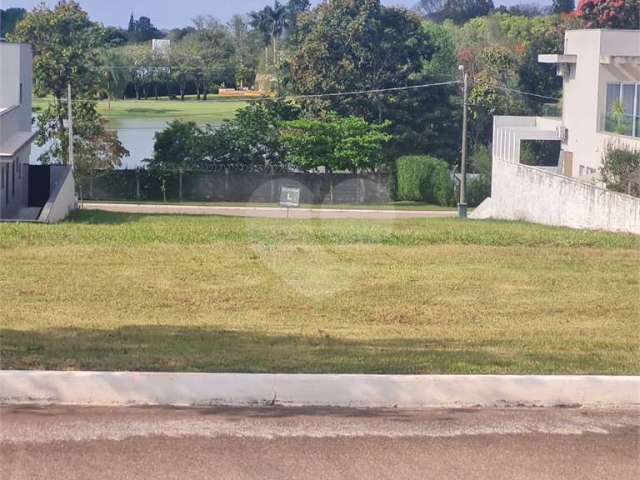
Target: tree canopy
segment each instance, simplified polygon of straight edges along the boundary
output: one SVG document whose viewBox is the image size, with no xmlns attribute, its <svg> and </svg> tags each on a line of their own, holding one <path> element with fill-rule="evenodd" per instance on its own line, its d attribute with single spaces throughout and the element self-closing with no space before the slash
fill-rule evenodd
<svg viewBox="0 0 640 480">
<path fill-rule="evenodd" d="M 26 15 L 27 11 L 23 8 L 10 8 L 6 9 L 0 9 L 0 38 L 4 38 L 8 35 L 13 33 L 18 22 Z"/>
<path fill-rule="evenodd" d="M 576 13 L 579 18 L 585 20 L 587 28 L 636 29 L 640 29 L 640 2 L 637 0 L 581 0 L 578 6 Z"/>
<path fill-rule="evenodd" d="M 102 45 L 103 33 L 100 26 L 90 20 L 88 16 L 75 1 L 59 2 L 53 10 L 41 5 L 25 16 L 18 24 L 12 40 L 31 44 L 34 56 L 33 66 L 36 94 L 50 95 L 55 99 L 38 116 L 38 126 L 37 143 L 42 146 L 49 144 L 49 149 L 42 154 L 40 159 L 45 163 L 58 162 L 66 163 L 68 159 L 68 132 L 64 122 L 67 116 L 67 105 L 63 100 L 67 94 L 67 86 L 71 84 L 73 104 L 74 129 L 78 139 L 78 153 L 92 149 L 102 149 L 102 153 L 95 153 L 106 158 L 128 154 L 116 137 L 107 133 L 93 101 L 98 93 L 101 67 L 98 52 Z"/>
</svg>

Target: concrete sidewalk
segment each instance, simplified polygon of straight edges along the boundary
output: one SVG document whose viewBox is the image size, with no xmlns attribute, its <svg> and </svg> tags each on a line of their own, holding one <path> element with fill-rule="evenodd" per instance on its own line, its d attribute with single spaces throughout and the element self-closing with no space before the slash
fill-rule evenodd
<svg viewBox="0 0 640 480">
<path fill-rule="evenodd" d="M 424 218 L 441 218 L 456 217 L 458 212 L 451 210 L 447 211 L 439 210 L 432 211 L 414 210 L 347 209 L 331 208 L 294 208 L 288 209 L 280 207 L 256 206 L 189 205 L 167 204 L 110 203 L 94 202 L 83 202 L 84 209 L 126 213 L 158 214 L 218 215 L 265 218 L 320 219 L 379 219 Z"/>
<path fill-rule="evenodd" d="M 421 411 L 302 408 L 224 408 L 202 409 L 146 408 L 13 407 L 0 409 L 0 476 L 3 480 L 141 479 L 372 479 L 543 479 L 584 480 L 610 478 L 620 480 L 640 478 L 640 418 L 637 410 L 533 409 L 441 409 Z"/>
</svg>

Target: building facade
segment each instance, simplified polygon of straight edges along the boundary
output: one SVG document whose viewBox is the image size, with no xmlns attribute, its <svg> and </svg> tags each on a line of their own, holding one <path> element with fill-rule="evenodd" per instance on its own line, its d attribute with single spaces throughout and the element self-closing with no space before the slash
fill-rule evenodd
<svg viewBox="0 0 640 480">
<path fill-rule="evenodd" d="M 30 46 L 21 44 L 0 43 L 0 218 L 17 218 L 22 210 L 28 207 L 29 161 L 33 137 L 32 128 L 32 54 Z"/>
<path fill-rule="evenodd" d="M 558 73 L 563 78 L 562 119 L 562 160 L 565 174 L 575 177 L 596 177 L 602 164 L 602 156 L 608 144 L 624 145 L 629 148 L 640 149 L 640 30 L 572 30 L 565 33 L 564 54 L 548 54 L 539 56 L 539 62 L 556 64 Z"/>
<path fill-rule="evenodd" d="M 493 128 L 491 196 L 470 214 L 472 218 L 493 218 L 528 221 L 543 224 L 640 234 L 640 198 L 608 190 L 602 185 L 600 172 L 608 145 L 640 151 L 640 30 L 575 30 L 566 32 L 564 53 L 539 55 L 540 62 L 556 64 L 558 73 L 563 78 L 562 117 L 494 116 Z"/>
<path fill-rule="evenodd" d="M 560 146 L 555 171 L 566 176 L 597 182 L 607 144 L 640 150 L 640 30 L 571 30 L 566 32 L 564 54 L 539 54 L 539 62 L 556 64 L 558 74 L 563 78 L 562 117 L 494 117 L 493 152 L 500 160 L 519 163 L 522 159 L 522 141 L 541 140 L 560 142 Z"/>
</svg>

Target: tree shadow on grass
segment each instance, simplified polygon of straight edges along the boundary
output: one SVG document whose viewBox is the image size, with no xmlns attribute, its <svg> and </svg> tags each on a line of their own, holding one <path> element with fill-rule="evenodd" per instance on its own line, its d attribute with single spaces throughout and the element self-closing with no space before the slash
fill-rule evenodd
<svg viewBox="0 0 640 480">
<path fill-rule="evenodd" d="M 138 222 L 145 216 L 144 214 L 112 212 L 96 210 L 80 209 L 70 213 L 66 220 L 68 222 L 77 224 L 100 225 L 113 225 Z"/>
<path fill-rule="evenodd" d="M 43 369 L 47 370 L 229 372 L 259 373 L 327 373 L 408 374 L 429 374 L 610 373 L 630 373 L 635 366 L 618 363 L 604 363 L 602 357 L 591 352 L 541 352 L 527 346 L 526 339 L 521 341 L 463 342 L 451 339 L 387 339 L 349 340 L 326 335 L 271 335 L 264 332 L 233 331 L 209 328 L 160 325 L 156 326 L 129 326 L 110 330 L 62 328 L 33 331 L 0 329 L 0 369 Z"/>
</svg>

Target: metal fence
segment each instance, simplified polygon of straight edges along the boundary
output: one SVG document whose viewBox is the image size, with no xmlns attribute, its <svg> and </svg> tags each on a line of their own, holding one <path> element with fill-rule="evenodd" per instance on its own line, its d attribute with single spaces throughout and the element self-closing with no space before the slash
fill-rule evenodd
<svg viewBox="0 0 640 480">
<path fill-rule="evenodd" d="M 91 200 L 182 201 L 212 202 L 216 201 L 278 203 L 281 187 L 298 187 L 301 191 L 301 202 L 310 204 L 331 203 L 385 203 L 391 201 L 393 185 L 392 176 L 386 173 L 366 174 L 293 173 L 219 172 L 186 171 L 182 172 L 154 172 L 147 170 L 111 170 L 109 171 L 96 171 L 95 174 L 78 180 L 78 193 L 83 200 Z"/>
</svg>

